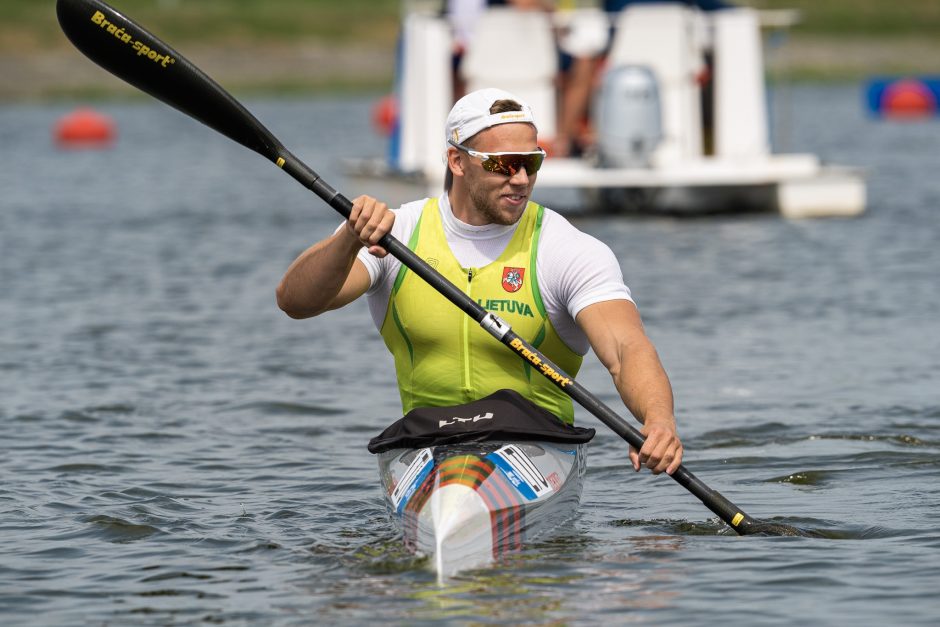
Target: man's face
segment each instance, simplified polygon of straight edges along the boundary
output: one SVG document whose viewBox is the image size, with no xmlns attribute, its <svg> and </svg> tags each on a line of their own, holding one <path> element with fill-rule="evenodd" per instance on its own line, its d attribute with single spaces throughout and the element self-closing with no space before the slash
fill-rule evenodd
<svg viewBox="0 0 940 627">
<path fill-rule="evenodd" d="M 526 206 L 537 178 L 537 174 L 528 175 L 523 167 L 512 176 L 486 171 L 481 164 L 481 160 L 459 150 L 463 173 L 462 181 L 457 188 L 467 197 L 457 199 L 456 217 L 469 224 L 494 224 L 511 225 L 519 220 Z M 474 136 L 468 145 L 473 150 L 486 153 L 505 152 L 530 152 L 538 149 L 536 129 L 528 123 L 507 123 L 488 128 Z"/>
</svg>

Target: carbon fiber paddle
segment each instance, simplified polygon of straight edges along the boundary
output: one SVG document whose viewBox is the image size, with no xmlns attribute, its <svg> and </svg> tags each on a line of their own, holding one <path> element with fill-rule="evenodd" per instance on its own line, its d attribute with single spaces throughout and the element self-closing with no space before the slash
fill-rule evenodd
<svg viewBox="0 0 940 627">
<path fill-rule="evenodd" d="M 277 138 L 231 95 L 193 64 L 144 28 L 100 0 L 57 0 L 57 17 L 65 34 L 83 54 L 112 74 L 265 157 L 313 192 L 344 217 L 350 216 L 352 203 L 321 179 L 319 175 L 289 152 Z M 636 449 L 640 449 L 644 441 L 642 434 L 549 360 L 543 354 L 513 332 L 507 323 L 481 307 L 394 237 L 386 235 L 379 244 L 505 345 L 525 360 Z M 781 535 L 819 535 L 789 525 L 755 520 L 718 492 L 709 488 L 682 465 L 671 476 L 741 535 L 756 534 Z"/>
</svg>

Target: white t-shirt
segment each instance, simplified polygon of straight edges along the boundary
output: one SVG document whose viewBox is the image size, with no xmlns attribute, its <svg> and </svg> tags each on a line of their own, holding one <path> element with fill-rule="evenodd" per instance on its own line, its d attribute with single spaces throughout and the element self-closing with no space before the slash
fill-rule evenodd
<svg viewBox="0 0 940 627">
<path fill-rule="evenodd" d="M 577 314 L 590 304 L 610 300 L 633 300 L 629 289 L 624 283 L 619 263 L 609 247 L 595 238 L 578 230 L 559 213 L 545 208 L 538 247 L 536 273 L 543 302 L 550 320 L 562 340 L 577 354 L 586 354 L 590 342 L 575 321 Z M 443 193 L 438 200 L 446 239 L 453 254 L 463 268 L 480 268 L 496 260 L 508 245 L 517 225 L 497 225 L 473 226 L 456 219 L 452 213 L 447 195 Z M 364 247 L 357 256 L 371 276 L 371 286 L 367 293 L 370 310 L 376 327 L 380 329 L 385 317 L 388 303 L 401 263 L 390 254 L 381 259 L 370 255 Z M 402 242 L 409 242 L 427 199 L 405 204 L 395 211 L 396 217 L 391 234 Z"/>
</svg>

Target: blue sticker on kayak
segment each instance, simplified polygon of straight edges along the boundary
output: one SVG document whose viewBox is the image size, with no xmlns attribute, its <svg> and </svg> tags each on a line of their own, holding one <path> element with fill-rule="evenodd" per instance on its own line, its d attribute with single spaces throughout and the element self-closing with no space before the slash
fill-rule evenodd
<svg viewBox="0 0 940 627">
<path fill-rule="evenodd" d="M 430 448 L 425 448 L 418 452 L 389 496 L 391 502 L 396 512 L 400 515 L 408 501 L 431 471 L 433 467 L 433 455 Z"/>
<path fill-rule="evenodd" d="M 552 492 L 551 486 L 528 456 L 517 446 L 513 444 L 508 444 L 494 452 L 487 455 L 502 472 L 523 497 L 530 501 L 535 500 L 544 495 Z"/>
</svg>

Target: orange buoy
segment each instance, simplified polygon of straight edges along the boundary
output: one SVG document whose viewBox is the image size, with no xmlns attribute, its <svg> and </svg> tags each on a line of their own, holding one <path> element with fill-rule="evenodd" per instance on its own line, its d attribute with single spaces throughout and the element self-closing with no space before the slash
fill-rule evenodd
<svg viewBox="0 0 940 627">
<path fill-rule="evenodd" d="M 914 119 L 930 117 L 936 114 L 938 110 L 937 99 L 932 91 L 921 81 L 913 79 L 895 81 L 887 86 L 882 96 L 882 113 L 887 117 L 906 119 Z"/>
<path fill-rule="evenodd" d="M 372 122 L 375 129 L 381 134 L 387 136 L 391 135 L 398 121 L 398 105 L 397 100 L 394 95 L 387 95 L 376 102 L 372 110 Z"/>
<path fill-rule="evenodd" d="M 65 115 L 57 122 L 54 132 L 55 140 L 60 147 L 67 148 L 106 148 L 112 145 L 116 135 L 115 126 L 111 118 L 88 108 L 83 107 Z"/>
</svg>

